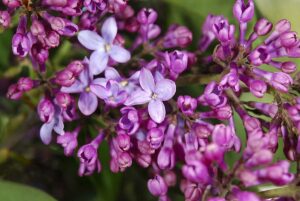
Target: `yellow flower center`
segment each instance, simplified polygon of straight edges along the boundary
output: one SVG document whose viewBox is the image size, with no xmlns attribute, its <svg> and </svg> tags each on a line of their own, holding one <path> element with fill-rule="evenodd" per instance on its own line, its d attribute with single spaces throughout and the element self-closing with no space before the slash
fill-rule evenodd
<svg viewBox="0 0 300 201">
<path fill-rule="evenodd" d="M 156 99 L 157 98 L 157 94 L 153 93 L 151 97 L 152 99 Z"/>
<path fill-rule="evenodd" d="M 124 87 L 128 85 L 128 81 L 126 80 L 124 80 L 120 82 L 120 85 Z"/>
<path fill-rule="evenodd" d="M 111 49 L 111 45 L 109 44 L 105 44 L 104 47 L 105 52 L 109 52 Z"/>
<path fill-rule="evenodd" d="M 85 90 L 86 92 L 90 92 L 91 91 L 90 87 L 86 87 Z"/>
</svg>

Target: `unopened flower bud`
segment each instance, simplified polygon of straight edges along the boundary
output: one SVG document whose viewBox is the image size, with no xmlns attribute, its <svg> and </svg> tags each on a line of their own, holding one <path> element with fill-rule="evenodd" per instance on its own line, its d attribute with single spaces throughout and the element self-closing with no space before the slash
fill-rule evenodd
<svg viewBox="0 0 300 201">
<path fill-rule="evenodd" d="M 56 83 L 62 86 L 68 87 L 72 85 L 75 81 L 75 77 L 72 71 L 68 70 L 69 69 L 65 69 L 61 71 L 60 71 L 56 74 L 56 78 L 55 79 Z"/>
<path fill-rule="evenodd" d="M 34 81 L 31 79 L 27 77 L 23 77 L 19 79 L 17 84 L 18 86 L 18 90 L 21 91 L 27 91 L 31 90 L 34 86 Z"/>
<path fill-rule="evenodd" d="M 46 123 L 51 121 L 53 118 L 55 113 L 55 109 L 54 106 L 51 101 L 45 98 L 41 99 L 41 100 L 38 105 L 38 113 L 41 120 L 42 121 Z"/>
<path fill-rule="evenodd" d="M 148 189 L 152 195 L 157 196 L 165 195 L 166 194 L 168 189 L 167 185 L 164 180 L 160 175 L 156 175 L 153 179 L 149 179 L 147 184 L 148 188 Z"/>
</svg>

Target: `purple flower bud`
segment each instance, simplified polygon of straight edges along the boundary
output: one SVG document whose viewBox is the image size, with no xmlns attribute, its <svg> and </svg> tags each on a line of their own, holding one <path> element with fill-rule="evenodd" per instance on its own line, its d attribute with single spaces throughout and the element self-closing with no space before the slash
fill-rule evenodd
<svg viewBox="0 0 300 201">
<path fill-rule="evenodd" d="M 294 175 L 290 173 L 289 172 L 289 166 L 290 166 L 288 161 L 280 161 L 275 164 L 270 166 L 263 169 L 257 170 L 257 172 L 259 179 L 265 181 L 269 181 L 275 184 L 276 185 L 284 185 L 289 183 L 294 179 Z"/>
<path fill-rule="evenodd" d="M 200 138 L 206 138 L 211 135 L 212 131 L 214 127 L 214 126 L 208 123 L 198 122 L 200 123 L 197 123 L 193 124 L 193 130 L 196 136 Z"/>
<path fill-rule="evenodd" d="M 176 184 L 176 179 L 177 177 L 175 172 L 173 171 L 167 171 L 164 175 L 164 181 L 166 182 L 167 186 L 172 187 L 170 186 L 175 186 Z"/>
<path fill-rule="evenodd" d="M 213 29 L 214 32 L 216 36 L 220 42 L 221 44 L 226 45 L 230 43 L 234 38 L 234 35 L 235 29 L 234 25 L 230 25 L 227 23 L 228 22 L 223 20 L 214 24 Z"/>
<path fill-rule="evenodd" d="M 236 200 L 239 201 L 261 201 L 261 200 L 255 193 L 243 191 L 238 191 L 240 192 L 235 193 L 235 195 L 234 195 Z"/>
<path fill-rule="evenodd" d="M 222 165 L 224 156 L 224 149 L 219 145 L 215 143 L 210 143 L 212 144 L 207 145 L 205 149 L 204 155 L 205 159 L 209 161 L 210 163 L 215 161 L 219 164 Z"/>
<path fill-rule="evenodd" d="M 16 84 L 12 84 L 14 85 L 10 85 L 8 89 L 7 94 L 6 93 L 7 98 L 14 100 L 17 100 L 21 98 L 23 94 L 23 92 L 18 90 L 18 85 Z"/>
<path fill-rule="evenodd" d="M 287 33 L 283 33 L 280 37 L 281 44 L 285 47 L 289 48 L 295 46 L 298 42 L 299 41 L 297 37 L 297 33 L 295 32 L 285 32 Z"/>
<path fill-rule="evenodd" d="M 43 36 L 43 38 L 46 34 L 44 25 L 38 20 L 36 19 L 35 18 L 32 22 L 30 29 L 31 33 L 35 36 Z"/>
<path fill-rule="evenodd" d="M 132 165 L 132 158 L 129 153 L 125 152 L 123 152 L 119 154 L 117 158 L 118 164 L 120 168 L 121 171 L 125 171 L 124 170 Z"/>
<path fill-rule="evenodd" d="M 147 140 L 152 148 L 154 149 L 158 149 L 161 145 L 162 141 L 163 143 L 164 138 L 164 134 L 162 130 L 158 128 L 152 128 L 152 129 L 148 131 L 147 136 Z"/>
<path fill-rule="evenodd" d="M 281 69 L 284 73 L 288 73 L 289 74 L 294 73 L 297 69 L 297 67 L 295 63 L 293 62 L 287 61 L 289 62 L 283 62 L 281 65 Z"/>
<path fill-rule="evenodd" d="M 250 60 L 251 64 L 256 65 L 254 66 L 259 66 L 263 64 L 268 63 L 271 61 L 271 58 L 270 54 L 269 54 L 266 46 L 260 46 L 260 47 L 251 52 L 248 58 Z"/>
<path fill-rule="evenodd" d="M 71 104 L 72 100 L 71 96 L 69 94 L 61 92 L 58 92 L 55 97 L 56 103 L 62 108 L 66 108 Z"/>
<path fill-rule="evenodd" d="M 18 7 L 21 6 L 21 1 L 19 0 L 2 0 L 3 4 L 7 6 L 9 8 L 13 9 Z"/>
<path fill-rule="evenodd" d="M 205 89 L 204 94 L 198 97 L 198 101 L 203 105 L 205 106 L 209 106 L 215 108 L 217 108 L 225 106 L 227 102 L 227 97 L 221 94 L 222 93 L 219 89 L 218 85 L 213 81 L 208 84 Z"/>
<path fill-rule="evenodd" d="M 231 128 L 232 127 L 226 126 L 223 124 L 218 124 L 220 125 L 216 125 L 212 133 L 212 138 L 213 142 L 226 149 L 230 149 L 233 146 L 234 142 L 234 137 L 233 132 Z"/>
<path fill-rule="evenodd" d="M 63 69 L 65 70 L 60 71 L 56 74 L 55 81 L 58 84 L 62 86 L 69 87 L 76 81 L 74 80 L 76 80 L 74 75 L 73 72 L 67 69 Z"/>
<path fill-rule="evenodd" d="M 77 155 L 80 160 L 79 175 L 82 176 L 86 175 L 90 175 L 95 171 L 100 172 L 101 170 L 101 166 L 100 162 L 98 158 L 98 148 L 100 144 L 103 140 L 105 136 L 103 132 L 101 132 L 92 142 L 81 147 L 78 151 Z"/>
<path fill-rule="evenodd" d="M 229 119 L 232 115 L 232 110 L 230 106 L 223 106 L 225 107 L 221 107 L 216 109 L 215 108 L 213 112 L 215 113 L 216 118 L 224 120 Z"/>
<path fill-rule="evenodd" d="M 255 33 L 259 36 L 263 36 L 269 34 L 273 27 L 273 24 L 266 19 L 263 18 L 259 20 L 255 25 L 254 29 Z"/>
<path fill-rule="evenodd" d="M 170 69 L 173 73 L 178 74 L 182 73 L 185 69 L 186 70 L 188 62 L 188 57 L 186 53 L 184 52 L 179 51 L 175 50 L 169 54 L 170 58 Z"/>
<path fill-rule="evenodd" d="M 80 128 L 76 128 L 73 132 L 65 132 L 64 135 L 59 135 L 57 138 L 57 143 L 62 145 L 62 146 L 64 149 L 64 154 L 67 156 L 71 156 L 74 152 L 75 148 L 78 146 L 77 137 L 80 130 Z"/>
<path fill-rule="evenodd" d="M 201 185 L 187 181 L 185 181 L 181 183 L 181 189 L 184 193 L 185 200 L 188 201 L 196 201 L 200 200 L 203 192 L 201 188 Z"/>
<path fill-rule="evenodd" d="M 76 61 L 73 61 L 69 64 L 68 65 L 66 68 L 70 71 L 76 76 L 77 76 L 81 73 L 84 68 L 83 62 L 78 60 L 74 60 Z"/>
<path fill-rule="evenodd" d="M 206 184 L 209 183 L 210 179 L 210 176 L 207 168 L 201 161 L 195 160 L 190 160 L 185 162 L 188 162 L 182 168 L 182 172 L 185 177 L 186 178 L 191 181 L 194 182 L 202 184 Z"/>
<path fill-rule="evenodd" d="M 283 92 L 288 92 L 290 86 L 293 84 L 293 80 L 290 75 L 289 75 L 285 73 L 279 72 L 275 72 L 274 74 L 273 72 L 271 79 L 269 80 L 271 85 L 276 89 Z"/>
<path fill-rule="evenodd" d="M 243 117 L 243 121 L 245 128 L 248 133 L 252 133 L 256 131 L 261 129 L 261 125 L 258 119 L 251 117 L 247 115 Z"/>
<path fill-rule="evenodd" d="M 276 104 L 272 104 L 264 103 L 255 102 L 251 105 L 259 110 L 265 114 L 273 118 L 273 116 L 274 118 L 278 110 L 278 106 Z"/>
<path fill-rule="evenodd" d="M 37 43 L 33 45 L 31 51 L 33 59 L 34 59 L 40 64 L 44 64 L 48 58 L 49 54 L 49 51 L 47 49 L 43 48 L 43 46 L 39 43 Z"/>
<path fill-rule="evenodd" d="M 157 196 L 158 196 L 166 195 L 168 189 L 167 185 L 164 180 L 160 175 L 156 175 L 153 179 L 149 179 L 147 184 L 148 188 L 148 189 L 152 195 Z"/>
<path fill-rule="evenodd" d="M 11 17 L 9 13 L 10 12 L 4 11 L 0 11 L 0 25 L 4 28 L 8 28 L 11 22 Z"/>
<path fill-rule="evenodd" d="M 160 151 L 157 158 L 157 163 L 160 169 L 164 170 L 167 169 L 172 169 L 174 167 L 175 163 L 175 153 L 172 147 L 163 146 Z"/>
<path fill-rule="evenodd" d="M 283 20 L 278 21 L 276 25 L 275 26 L 275 30 L 279 33 L 284 33 L 290 31 L 291 27 L 291 23 L 287 20 L 285 19 L 281 19 Z"/>
<path fill-rule="evenodd" d="M 23 92 L 31 90 L 34 86 L 34 81 L 31 79 L 27 77 L 23 77 L 19 79 L 17 85 L 18 85 L 18 89 L 19 91 L 23 91 Z"/>
<path fill-rule="evenodd" d="M 45 42 L 47 46 L 53 48 L 58 46 L 60 42 L 60 38 L 59 34 L 58 34 L 54 31 L 50 31 L 52 32 L 48 33 L 45 39 Z"/>
<path fill-rule="evenodd" d="M 135 157 L 137 163 L 141 166 L 145 168 L 149 167 L 150 163 L 151 165 L 152 160 L 151 155 L 147 154 L 137 154 Z"/>
<path fill-rule="evenodd" d="M 142 8 L 144 9 L 142 9 L 138 12 L 137 17 L 138 22 L 144 25 L 147 25 L 152 24 L 156 21 L 157 17 L 157 12 L 154 10 L 150 8 L 151 9 Z"/>
<path fill-rule="evenodd" d="M 118 147 L 121 151 L 128 151 L 130 148 L 130 137 L 128 135 L 124 134 L 119 134 L 116 138 L 116 143 Z"/>
<path fill-rule="evenodd" d="M 245 4 L 244 0 L 237 0 L 235 4 L 234 3 L 233 12 L 234 15 L 240 23 L 244 23 L 249 21 L 253 18 L 254 14 L 254 5 L 253 0 L 248 0 L 247 4 L 246 2 Z"/>
<path fill-rule="evenodd" d="M 30 50 L 30 42 L 27 36 L 19 33 L 14 34 L 14 35 L 12 39 L 12 49 L 14 54 L 21 57 L 25 57 L 28 53 Z"/>
<path fill-rule="evenodd" d="M 187 27 L 178 25 L 171 25 L 168 30 L 166 35 L 165 35 L 163 44 L 165 48 L 173 48 L 177 47 L 184 48 L 188 46 L 192 41 L 192 33 Z"/>
<path fill-rule="evenodd" d="M 54 106 L 50 100 L 46 98 L 42 98 L 44 99 L 41 99 L 38 105 L 38 113 L 41 120 L 42 121 L 46 123 L 49 122 L 53 119 L 55 112 Z"/>
<path fill-rule="evenodd" d="M 197 107 L 197 101 L 196 99 L 186 95 L 184 96 L 179 96 L 177 100 L 177 105 L 178 107 L 181 111 L 183 113 L 186 115 L 193 115 L 195 110 Z"/>
<path fill-rule="evenodd" d="M 130 135 L 135 133 L 139 127 L 139 118 L 138 111 L 133 107 L 123 107 L 121 110 L 122 116 L 119 121 L 118 126 L 119 124 L 120 128 L 126 130 L 128 133 Z"/>
<path fill-rule="evenodd" d="M 273 157 L 273 153 L 269 150 L 267 149 L 263 149 L 256 152 L 246 161 L 245 166 L 248 167 L 253 167 L 261 165 L 266 165 L 272 162 Z"/>
<path fill-rule="evenodd" d="M 256 80 L 252 79 L 251 81 L 250 79 L 249 86 L 250 92 L 255 96 L 259 98 L 262 98 L 267 90 L 267 86 L 265 82 L 261 80 Z"/>
</svg>

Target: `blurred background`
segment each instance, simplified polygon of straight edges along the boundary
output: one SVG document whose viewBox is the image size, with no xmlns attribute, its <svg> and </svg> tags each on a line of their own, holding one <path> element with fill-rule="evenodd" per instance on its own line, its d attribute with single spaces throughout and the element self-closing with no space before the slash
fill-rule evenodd
<svg viewBox="0 0 300 201">
<path fill-rule="evenodd" d="M 21 101 L 13 101 L 6 99 L 5 95 L 9 85 L 17 81 L 19 77 L 32 75 L 33 71 L 29 60 L 19 60 L 11 54 L 11 40 L 15 29 L 10 29 L 0 33 L 0 200 L 5 201 L 8 194 L 14 197 L 13 201 L 49 201 L 53 200 L 74 201 L 146 201 L 157 200 L 147 192 L 147 185 L 148 171 L 134 165 L 123 173 L 111 174 L 109 168 L 108 147 L 105 143 L 101 145 L 99 156 L 103 167 L 102 173 L 87 177 L 77 177 L 78 162 L 76 157 L 65 157 L 62 148 L 54 144 L 47 146 L 42 143 L 39 138 L 39 129 L 41 125 L 36 113 L 36 106 L 42 91 L 35 90 L 24 96 Z M 193 43 L 190 47 L 191 51 L 196 49 L 202 24 L 208 13 L 221 14 L 227 17 L 231 23 L 237 24 L 232 15 L 233 0 L 131 0 L 128 2 L 137 10 L 143 7 L 151 7 L 157 10 L 159 14 L 159 23 L 164 33 L 171 24 L 175 23 L 187 26 L 193 33 Z M 298 10 L 300 6 L 300 0 L 256 0 L 257 11 L 256 19 L 264 16 L 274 23 L 281 18 L 287 18 L 292 22 L 293 30 L 300 31 L 300 14 Z M 73 38 L 69 40 L 64 40 L 61 45 L 50 53 L 52 65 L 58 68 L 62 67 L 75 58 L 81 58 L 86 53 L 79 49 L 70 51 L 72 47 L 71 42 L 77 39 Z M 187 86 L 178 90 L 190 94 L 199 95 L 203 89 L 199 86 Z M 170 190 L 174 200 L 183 200 L 178 187 Z M 236 117 L 238 133 L 243 139 L 244 133 L 240 120 Z M 236 156 L 232 154 L 225 156 L 231 165 Z M 254 98 L 247 95 L 241 98 L 249 99 Z M 276 157 L 283 157 L 280 151 Z M 3 182 L 3 180 L 16 182 L 12 183 Z M 18 19 L 14 19 L 14 23 L 17 24 Z M 15 183 L 23 184 L 17 186 Z"/>
</svg>

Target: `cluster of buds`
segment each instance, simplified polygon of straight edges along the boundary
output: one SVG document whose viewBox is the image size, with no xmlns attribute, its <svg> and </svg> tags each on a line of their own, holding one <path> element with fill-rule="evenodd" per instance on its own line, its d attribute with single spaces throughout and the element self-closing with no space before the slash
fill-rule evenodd
<svg viewBox="0 0 300 201">
<path fill-rule="evenodd" d="M 222 16 L 209 15 L 204 23 L 198 49 L 194 51 L 183 50 L 192 42 L 192 33 L 187 27 L 180 25 L 171 25 L 165 34 L 161 34 L 161 29 L 156 23 L 158 16 L 156 10 L 143 8 L 135 14 L 134 9 L 121 0 L 83 0 L 65 1 L 45 0 L 39 5 L 30 5 L 33 10 L 49 8 L 50 11 L 34 12 L 29 18 L 22 16 L 12 43 L 14 54 L 23 57 L 29 54 L 36 71 L 43 72 L 47 69 L 45 65 L 51 48 L 57 47 L 61 36 L 73 36 L 78 30 L 78 43 L 91 52 L 84 58 L 70 62 L 65 68 L 53 73 L 48 77 L 36 81 L 29 78 L 23 78 L 9 88 L 7 96 L 11 99 L 19 99 L 23 93 L 37 87 L 44 87 L 44 95 L 37 108 L 39 116 L 43 124 L 40 130 L 40 137 L 45 144 L 51 143 L 53 131 L 58 135 L 56 143 L 62 145 L 66 156 L 72 156 L 76 152 L 80 160 L 79 175 L 84 176 L 101 171 L 101 163 L 97 153 L 102 142 L 107 141 L 109 148 L 111 172 L 123 172 L 135 163 L 144 168 L 149 168 L 151 175 L 147 185 L 150 193 L 163 201 L 171 200 L 167 191 L 178 183 L 186 201 L 197 201 L 203 199 L 211 201 L 242 201 L 246 200 L 263 201 L 259 194 L 244 190 L 248 187 L 268 183 L 275 185 L 287 185 L 295 181 L 295 175 L 289 171 L 290 161 L 300 161 L 300 109 L 299 90 L 294 83 L 293 74 L 296 70 L 296 64 L 290 61 L 278 61 L 277 58 L 287 57 L 296 58 L 300 57 L 300 41 L 287 20 L 280 20 L 275 26 L 265 18 L 257 21 L 250 36 L 246 38 L 247 26 L 254 16 L 254 0 L 236 0 L 232 11 L 239 24 L 239 39 L 235 38 L 237 28 Z M 181 84 L 187 85 L 192 77 L 198 83 L 206 74 L 200 74 L 199 64 L 208 72 L 213 73 L 203 93 L 194 98 L 187 94 L 179 95 L 177 89 Z M 82 128 L 88 125 L 81 125 L 73 131 L 68 131 L 69 125 L 82 118 L 91 118 L 98 136 L 88 135 L 86 145 L 80 145 L 77 139 L 78 135 L 84 135 Z M 262 98 L 267 94 L 274 97 L 273 103 L 242 101 L 241 96 L 248 92 L 258 98 Z M 241 134 L 237 132 L 234 114 L 241 118 L 247 134 L 244 148 Z M 237 153 L 243 152 L 231 169 L 225 156 L 229 153 Z M 20 7 L 21 3 L 17 1 L 4 1 L 10 13 Z M 3 10 L 0 14 L 0 22 L 3 27 L 8 27 L 9 17 Z M 127 44 L 120 30 L 136 36 L 131 45 Z M 274 156 L 276 151 L 283 151 L 288 159 L 277 161 Z M 220 42 L 210 55 L 208 50 L 214 41 Z M 266 64 L 274 68 L 271 72 L 260 68 Z M 284 141 L 284 150 L 277 150 L 280 140 Z M 79 17 L 79 25 L 74 24 L 70 17 Z M 265 36 L 263 42 L 254 47 L 254 42 Z M 96 27 L 100 21 L 102 26 L 99 35 Z M 51 11 L 59 12 L 58 16 L 51 15 Z M 107 12 L 114 15 L 105 18 Z M 30 17 L 31 23 L 26 22 Z"/>
</svg>

